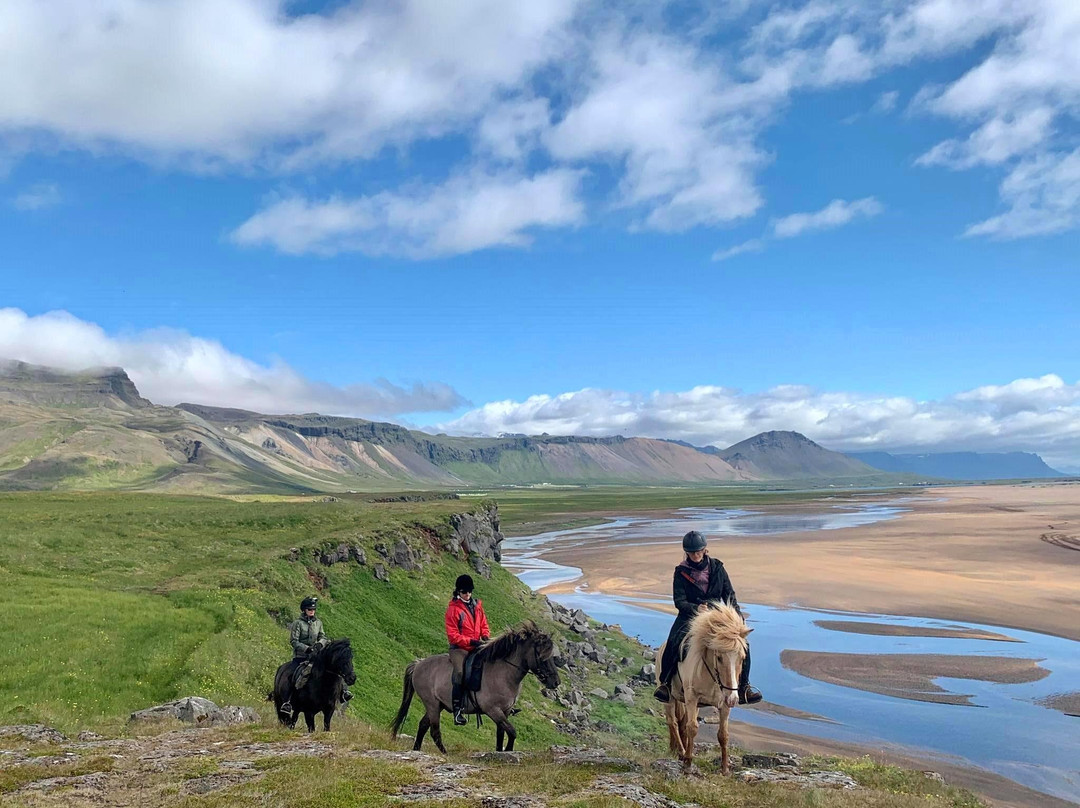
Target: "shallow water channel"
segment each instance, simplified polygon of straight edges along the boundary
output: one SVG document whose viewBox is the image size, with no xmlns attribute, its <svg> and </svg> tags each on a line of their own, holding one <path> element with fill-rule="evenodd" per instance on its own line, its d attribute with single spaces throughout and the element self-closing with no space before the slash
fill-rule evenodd
<svg viewBox="0 0 1080 808">
<path fill-rule="evenodd" d="M 1080 803 L 1080 719 L 1036 703 L 1050 695 L 1080 691 L 1080 642 L 1009 628 L 901 616 L 847 613 L 743 604 L 752 626 L 753 680 L 770 701 L 817 717 L 796 718 L 755 709 L 737 709 L 732 717 L 773 729 L 871 746 L 878 745 L 925 751 L 989 769 L 1042 792 Z M 898 517 L 905 511 L 905 500 L 871 504 L 841 503 L 817 513 L 771 515 L 740 510 L 686 509 L 669 519 L 622 518 L 597 526 L 506 539 L 503 564 L 534 589 L 579 579 L 582 571 L 545 560 L 545 551 L 583 544 L 595 546 L 609 542 L 671 545 L 676 559 L 678 537 L 694 528 L 713 538 L 855 527 Z M 1037 660 L 1050 674 L 1036 681 L 1015 684 L 937 677 L 933 681 L 949 693 L 969 696 L 968 704 L 942 704 L 884 695 L 810 678 L 783 666 L 779 657 L 785 649 L 848 654 L 931 654 L 1006 657 Z M 651 607 L 660 602 L 651 597 L 617 597 L 589 590 L 585 583 L 572 593 L 550 596 L 568 608 L 581 608 L 596 620 L 619 625 L 628 633 L 655 647 L 665 640 L 674 616 Z M 827 627 L 828 621 L 852 621 L 918 629 L 972 629 L 1004 635 L 1013 640 L 904 636 L 852 633 Z"/>
</svg>

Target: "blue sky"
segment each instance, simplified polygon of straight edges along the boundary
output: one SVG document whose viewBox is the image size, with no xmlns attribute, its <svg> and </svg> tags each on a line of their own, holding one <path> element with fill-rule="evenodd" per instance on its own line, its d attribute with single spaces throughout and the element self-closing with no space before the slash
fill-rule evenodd
<svg viewBox="0 0 1080 808">
<path fill-rule="evenodd" d="M 191 400 L 277 411 L 307 409 L 384 418 L 460 432 L 532 431 L 643 434 L 724 444 L 765 428 L 794 428 L 837 448 L 1036 450 L 1064 466 L 1080 466 L 1080 266 L 1080 63 L 1080 13 L 1073 3 L 970 0 L 864 3 L 605 4 L 560 0 L 523 6 L 478 2 L 283 4 L 267 0 L 100 3 L 13 1 L 0 10 L 0 315 L 0 356 L 57 365 L 123 364 L 150 397 L 163 403 Z"/>
</svg>

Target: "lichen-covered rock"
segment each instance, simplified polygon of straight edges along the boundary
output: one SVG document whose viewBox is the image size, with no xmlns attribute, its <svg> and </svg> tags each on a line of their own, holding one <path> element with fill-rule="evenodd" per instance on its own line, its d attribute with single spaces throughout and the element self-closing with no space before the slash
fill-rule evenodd
<svg viewBox="0 0 1080 808">
<path fill-rule="evenodd" d="M 202 727 L 231 725 L 249 723 L 259 723 L 260 717 L 253 708 L 232 706 L 220 707 L 210 700 L 194 696 L 184 698 L 131 713 L 129 720 L 135 722 L 166 720 L 172 719 Z"/>
<path fill-rule="evenodd" d="M 419 567 L 415 553 L 404 539 L 399 539 L 395 544 L 389 556 L 389 560 L 391 564 L 407 571 L 415 570 Z"/>
<path fill-rule="evenodd" d="M 609 766 L 629 770 L 637 770 L 641 767 L 635 762 L 625 758 L 610 755 L 606 750 L 599 748 L 552 746 L 551 750 L 553 754 L 555 763 L 577 765 Z"/>
<path fill-rule="evenodd" d="M 376 580 L 377 580 L 389 583 L 389 575 L 385 566 L 381 563 L 376 563 L 373 568 L 373 574 Z"/>
<path fill-rule="evenodd" d="M 42 724 L 32 724 L 30 725 L 14 725 L 0 727 L 0 737 L 11 736 L 19 736 L 33 743 L 50 743 L 59 744 L 67 741 L 66 736 L 60 731 Z"/>
<path fill-rule="evenodd" d="M 794 785 L 804 788 L 832 788 L 850 790 L 858 787 L 858 783 L 848 775 L 839 771 L 823 771 L 803 773 L 770 769 L 750 768 L 738 772 L 736 776 L 744 782 L 752 784 L 763 783 L 781 783 Z"/>
</svg>

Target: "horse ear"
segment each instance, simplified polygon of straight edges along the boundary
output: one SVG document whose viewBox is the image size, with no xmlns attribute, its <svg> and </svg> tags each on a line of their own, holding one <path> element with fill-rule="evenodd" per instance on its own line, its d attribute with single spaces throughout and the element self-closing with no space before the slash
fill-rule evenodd
<svg viewBox="0 0 1080 808">
<path fill-rule="evenodd" d="M 754 631 L 754 628 L 750 627 L 745 627 L 743 634 L 745 636 Z"/>
</svg>

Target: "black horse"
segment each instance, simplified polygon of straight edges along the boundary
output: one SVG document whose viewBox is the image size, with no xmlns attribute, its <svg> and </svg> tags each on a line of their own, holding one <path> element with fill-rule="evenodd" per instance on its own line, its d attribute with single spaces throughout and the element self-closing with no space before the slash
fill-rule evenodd
<svg viewBox="0 0 1080 808">
<path fill-rule="evenodd" d="M 303 712 L 308 732 L 315 731 L 315 715 L 322 711 L 324 719 L 324 730 L 329 731 L 332 718 L 346 686 L 354 684 L 356 677 L 353 667 L 353 652 L 348 638 L 333 641 L 313 657 L 313 668 L 305 686 L 299 689 L 292 688 L 292 681 L 297 666 L 304 661 L 295 659 L 280 666 L 275 675 L 274 688 L 271 694 L 280 722 L 290 728 L 294 728 L 299 714 Z M 291 714 L 281 712 L 288 691 L 292 691 L 291 702 L 293 710 Z"/>
</svg>

